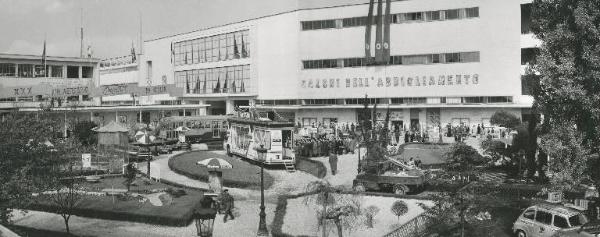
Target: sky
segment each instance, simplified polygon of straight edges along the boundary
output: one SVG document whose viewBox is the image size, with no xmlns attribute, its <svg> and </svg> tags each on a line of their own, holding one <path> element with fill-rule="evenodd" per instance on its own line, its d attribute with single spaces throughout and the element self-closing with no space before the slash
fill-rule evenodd
<svg viewBox="0 0 600 237">
<path fill-rule="evenodd" d="M 79 56 L 80 48 L 80 28 L 83 22 L 84 34 L 84 49 L 90 44 L 95 58 L 110 58 L 129 54 L 132 44 L 138 49 L 140 26 L 140 18 L 142 23 L 142 35 L 144 40 L 148 40 L 253 18 L 302 8 L 338 5 L 369 2 L 367 0 L 0 0 L 0 27 L 3 31 L 0 41 L 0 53 L 42 55 L 44 39 L 46 39 L 47 55 L 54 56 Z"/>
</svg>

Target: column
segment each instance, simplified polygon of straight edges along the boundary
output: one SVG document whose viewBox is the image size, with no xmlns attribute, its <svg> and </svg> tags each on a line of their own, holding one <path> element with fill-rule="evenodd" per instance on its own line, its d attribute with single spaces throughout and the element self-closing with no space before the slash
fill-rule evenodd
<svg viewBox="0 0 600 237">
<path fill-rule="evenodd" d="M 82 71 L 82 66 L 78 66 L 78 73 L 79 77 L 77 78 L 82 79 L 83 78 Z"/>
<path fill-rule="evenodd" d="M 62 68 L 62 72 L 63 70 L 62 77 L 63 78 L 67 78 L 67 66 L 63 65 L 61 66 Z"/>
<path fill-rule="evenodd" d="M 233 114 L 235 112 L 234 109 L 235 108 L 234 105 L 234 100 L 228 99 L 225 101 L 226 109 L 226 114 Z"/>
</svg>

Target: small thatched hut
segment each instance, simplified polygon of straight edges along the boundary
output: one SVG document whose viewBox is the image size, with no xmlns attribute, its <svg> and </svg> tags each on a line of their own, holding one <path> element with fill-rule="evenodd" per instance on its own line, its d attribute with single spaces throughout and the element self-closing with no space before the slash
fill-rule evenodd
<svg viewBox="0 0 600 237">
<path fill-rule="evenodd" d="M 103 145 L 107 145 L 127 146 L 129 141 L 128 140 L 128 129 L 124 126 L 114 121 L 106 125 L 97 129 L 96 131 L 98 134 L 98 145 L 102 146 Z"/>
</svg>

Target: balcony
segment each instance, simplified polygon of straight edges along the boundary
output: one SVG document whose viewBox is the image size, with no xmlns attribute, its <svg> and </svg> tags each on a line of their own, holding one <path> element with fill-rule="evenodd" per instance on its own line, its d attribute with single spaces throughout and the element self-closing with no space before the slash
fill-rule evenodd
<svg viewBox="0 0 600 237">
<path fill-rule="evenodd" d="M 104 59 L 100 61 L 100 66 L 101 70 L 104 69 L 118 67 L 122 67 L 137 66 L 137 59 L 132 55 L 127 55 L 125 56 L 116 57 L 112 58 Z"/>
</svg>

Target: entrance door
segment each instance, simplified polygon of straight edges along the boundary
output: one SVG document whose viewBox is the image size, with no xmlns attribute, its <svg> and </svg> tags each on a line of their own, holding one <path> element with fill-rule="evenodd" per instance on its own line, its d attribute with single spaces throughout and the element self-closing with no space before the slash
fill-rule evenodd
<svg viewBox="0 0 600 237">
<path fill-rule="evenodd" d="M 212 132 L 213 138 L 219 138 L 220 136 L 220 122 L 218 121 L 212 121 Z"/>
<path fill-rule="evenodd" d="M 419 119 L 411 119 L 411 129 L 414 130 L 419 130 Z"/>
<path fill-rule="evenodd" d="M 403 128 L 403 121 L 392 121 L 392 128 L 394 132 L 401 131 Z"/>
</svg>

